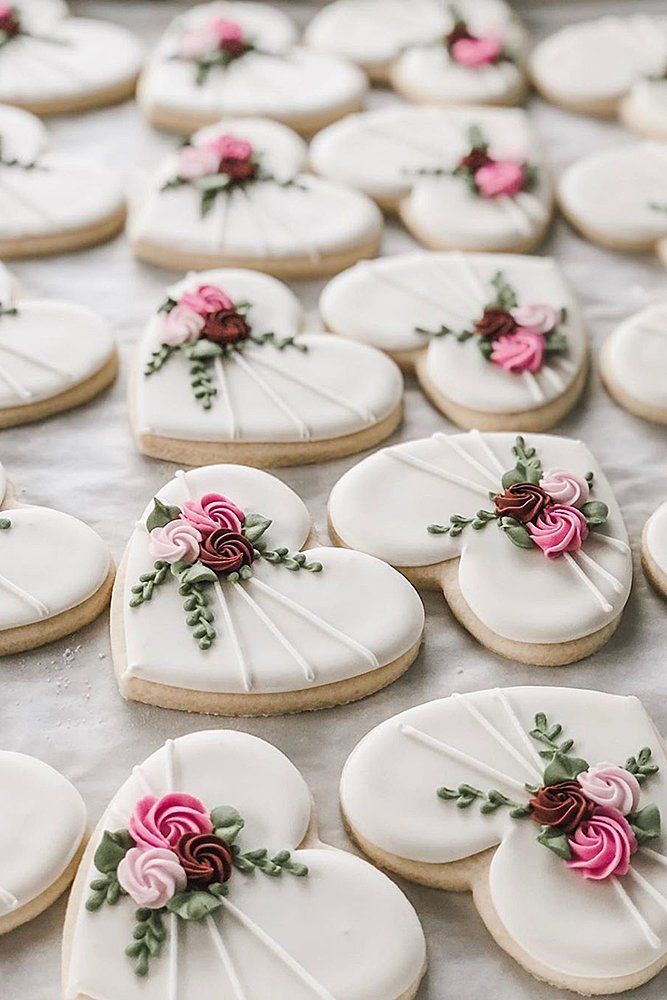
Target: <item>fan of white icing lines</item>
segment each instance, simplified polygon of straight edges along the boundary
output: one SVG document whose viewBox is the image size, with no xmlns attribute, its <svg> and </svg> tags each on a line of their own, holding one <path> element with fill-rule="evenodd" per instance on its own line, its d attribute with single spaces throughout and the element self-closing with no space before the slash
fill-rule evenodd
<svg viewBox="0 0 667 1000">
<path fill-rule="evenodd" d="M 131 537 L 119 571 L 112 602 L 112 649 L 120 691 L 125 697 L 167 707 L 229 715 L 276 714 L 348 702 L 372 693 L 400 676 L 418 654 L 424 619 L 422 603 L 410 584 L 386 563 L 361 553 L 317 546 L 303 549 L 311 537 L 311 523 L 304 504 L 292 490 L 267 473 L 241 466 L 217 465 L 179 473 L 152 500 Z"/>
</svg>

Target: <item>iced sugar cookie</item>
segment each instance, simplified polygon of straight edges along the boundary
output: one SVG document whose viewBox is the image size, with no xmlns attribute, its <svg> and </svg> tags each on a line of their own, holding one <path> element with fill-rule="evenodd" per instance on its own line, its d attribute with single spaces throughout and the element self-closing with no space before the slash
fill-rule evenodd
<svg viewBox="0 0 667 1000">
<path fill-rule="evenodd" d="M 275 8 L 259 3 L 221 2 L 217 0 L 193 8 L 177 17 L 167 30 L 143 73 L 139 88 L 139 103 L 152 124 L 186 134 L 230 116 L 262 116 L 280 121 L 302 133 L 311 133 L 342 116 L 361 107 L 367 87 L 365 75 L 351 63 L 331 55 L 317 53 L 295 45 L 295 29 L 290 19 Z"/>
<path fill-rule="evenodd" d="M 130 237 L 136 256 L 152 264 L 179 269 L 201 269 L 226 266 L 252 267 L 282 277 L 312 277 L 333 274 L 364 256 L 373 256 L 378 249 L 382 225 L 380 212 L 370 199 L 346 186 L 305 174 L 306 148 L 300 137 L 283 125 L 265 120 L 239 120 L 206 128 L 194 135 L 191 142 L 164 162 L 135 206 L 130 223 Z"/>
<path fill-rule="evenodd" d="M 72 250 L 106 241 L 121 229 L 125 216 L 125 201 L 117 178 L 112 171 L 60 153 L 53 154 L 48 151 L 46 131 L 38 119 L 24 110 L 0 105 L 0 255 L 6 259 Z M 3 51 L 0 47 L 0 66 Z"/>
<path fill-rule="evenodd" d="M 329 505 L 331 532 L 337 543 L 365 551 L 394 565 L 417 585 L 442 590 L 454 615 L 484 646 L 520 662 L 551 666 L 574 662 L 600 648 L 616 630 L 633 580 L 631 554 L 621 514 L 608 482 L 588 449 L 579 441 L 547 435 L 482 434 L 474 430 L 466 434 L 442 434 L 380 450 L 348 471 L 333 488 Z M 381 495 L 381 504 L 368 502 Z"/>
<path fill-rule="evenodd" d="M 362 66 L 376 81 L 389 82 L 410 100 L 433 104 L 462 104 L 469 103 L 512 104 L 521 100 L 525 87 L 523 64 L 526 46 L 525 34 L 507 4 L 496 0 L 462 0 L 456 4 L 446 5 L 435 0 L 413 0 L 408 10 L 402 0 L 336 0 L 317 13 L 306 30 L 306 40 L 312 47 L 348 58 Z"/>
<path fill-rule="evenodd" d="M 533 51 L 530 66 L 533 82 L 546 99 L 574 111 L 597 115 L 614 115 L 626 98 L 631 101 L 635 86 L 641 87 L 645 80 L 650 81 L 664 76 L 667 69 L 667 18 L 638 14 L 630 17 L 607 16 L 594 20 L 571 24 L 542 41 Z"/>
<path fill-rule="evenodd" d="M 350 116 L 319 133 L 312 142 L 310 154 L 314 170 L 332 180 L 348 184 L 375 199 L 384 208 L 398 211 L 407 229 L 429 249 L 448 249 L 526 252 L 542 239 L 552 215 L 552 184 L 524 111 L 513 109 L 450 109 L 394 107 Z"/>
<path fill-rule="evenodd" d="M 320 298 L 320 311 L 326 325 L 337 334 L 383 349 L 408 370 L 415 370 L 426 395 L 447 416 L 460 426 L 489 430 L 512 429 L 543 430 L 553 425 L 573 406 L 585 383 L 588 350 L 584 324 L 578 306 L 551 258 L 450 253 L 412 253 L 359 264 L 330 281 Z"/>
<path fill-rule="evenodd" d="M 133 92 L 142 57 L 141 48 L 136 38 L 124 28 L 104 21 L 68 16 L 67 5 L 59 0 L 0 0 L 0 101 L 21 107 L 40 115 L 59 114 L 105 105 L 130 97 Z"/>
<path fill-rule="evenodd" d="M 0 655 L 12 654 L 37 647 L 71 633 L 95 619 L 109 602 L 114 574 L 113 564 L 107 546 L 89 526 L 67 514 L 14 501 L 12 490 L 6 490 L 6 475 L 0 469 Z"/>
<path fill-rule="evenodd" d="M 634 84 L 627 96 L 623 100 L 620 107 L 620 117 L 624 124 L 635 131 L 657 140 L 667 141 L 667 78 L 642 80 Z"/>
<path fill-rule="evenodd" d="M 667 597 L 667 503 L 663 503 L 648 519 L 643 530 L 641 551 L 642 567 L 648 580 L 658 592 Z"/>
<path fill-rule="evenodd" d="M 330 706 L 359 699 L 389 684 L 407 669 L 418 653 L 424 618 L 420 599 L 409 583 L 388 565 L 365 554 L 321 547 L 302 548 L 313 538 L 310 518 L 304 504 L 292 490 L 268 473 L 242 466 L 216 465 L 178 473 L 149 504 L 130 539 L 115 586 L 112 607 L 112 644 L 116 674 L 122 696 L 164 707 L 226 715 L 268 715 Z"/>
<path fill-rule="evenodd" d="M 658 974 L 667 962 L 667 923 L 663 901 L 667 893 L 667 857 L 660 836 L 661 815 L 667 815 L 667 761 L 661 739 L 639 700 L 591 691 L 543 687 L 517 687 L 457 695 L 413 708 L 379 725 L 360 742 L 348 759 L 341 781 L 341 805 L 351 835 L 376 864 L 413 881 L 443 889 L 472 891 L 475 905 L 496 943 L 539 980 L 583 994 L 605 995 L 633 989 Z"/>
<path fill-rule="evenodd" d="M 117 371 L 117 351 L 105 323 L 92 312 L 79 306 L 63 302 L 16 297 L 9 281 L 0 272 L 0 428 L 18 425 L 42 418 L 89 401 L 113 381 Z"/>
<path fill-rule="evenodd" d="M 81 857 L 86 828 L 86 810 L 80 795 L 68 780 L 48 765 L 33 757 L 3 750 L 0 754 L 0 797 L 5 804 L 0 817 L 0 935 L 5 933 L 34 918 L 54 902 L 72 882 Z"/>
<path fill-rule="evenodd" d="M 403 379 L 394 363 L 375 349 L 320 333 L 304 333 L 305 316 L 296 297 L 276 279 L 252 271 L 222 270 L 193 274 L 169 289 L 163 302 L 150 321 L 137 355 L 130 402 L 131 416 L 138 447 L 146 454 L 191 465 L 228 461 L 260 466 L 289 465 L 344 456 L 370 447 L 387 437 L 401 420 Z"/>
<path fill-rule="evenodd" d="M 667 423 L 667 392 L 665 385 L 667 378 L 667 303 L 650 306 L 621 324 L 606 341 L 600 355 L 600 370 L 607 389 L 617 402 L 631 413 L 648 420 L 663 424 Z"/>
<path fill-rule="evenodd" d="M 626 251 L 644 251 L 655 249 L 667 261 L 667 144 L 649 141 L 643 141 L 594 153 L 576 162 L 565 171 L 560 180 L 558 194 L 561 209 L 570 222 L 588 239 L 610 249 Z"/>
<path fill-rule="evenodd" d="M 70 898 L 64 940 L 64 1000 L 131 1000 L 193 994 L 261 1000 L 269 996 L 299 1000 L 400 1000 L 415 997 L 426 964 L 425 943 L 419 921 L 410 903 L 390 880 L 359 858 L 319 842 L 310 791 L 296 768 L 274 746 L 246 733 L 219 730 L 195 733 L 167 743 L 135 769 L 112 800 L 92 838 Z"/>
</svg>

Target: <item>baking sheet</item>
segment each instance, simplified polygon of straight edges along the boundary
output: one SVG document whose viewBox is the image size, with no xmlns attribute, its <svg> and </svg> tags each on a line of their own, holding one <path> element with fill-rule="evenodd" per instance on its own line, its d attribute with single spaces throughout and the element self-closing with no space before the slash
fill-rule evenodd
<svg viewBox="0 0 667 1000">
<path fill-rule="evenodd" d="M 37 651 L 1 661 L 0 746 L 38 756 L 65 773 L 81 789 L 93 824 L 128 771 L 166 740 L 195 730 L 223 727 L 245 730 L 275 743 L 300 768 L 314 795 L 323 840 L 350 850 L 338 813 L 337 786 L 342 764 L 357 741 L 374 725 L 406 708 L 452 692 L 516 684 L 556 684 L 635 694 L 645 701 L 662 733 L 667 733 L 665 650 L 667 646 L 667 605 L 649 590 L 639 565 L 639 537 L 646 518 L 667 495 L 667 431 L 630 416 L 609 400 L 594 369 L 585 398 L 557 430 L 585 440 L 594 451 L 614 486 L 632 539 L 636 581 L 620 629 L 606 647 L 584 663 L 557 669 L 518 666 L 485 650 L 454 622 L 440 596 L 426 594 L 427 623 L 425 648 L 407 675 L 383 692 L 352 706 L 276 719 L 226 721 L 122 702 L 113 679 L 106 615 L 76 635 Z M 119 560 L 133 523 L 152 493 L 173 474 L 174 465 L 141 457 L 131 442 L 124 402 L 131 349 L 172 275 L 135 262 L 122 236 L 108 245 L 83 252 L 15 264 L 12 269 L 30 294 L 71 300 L 96 309 L 111 323 L 122 351 L 122 374 L 111 391 L 77 411 L 0 434 L 0 460 L 26 500 L 64 510 L 87 521 L 107 540 Z M 423 923 L 428 942 L 429 968 L 419 999 L 554 1000 L 572 995 L 537 983 L 492 942 L 467 894 L 449 894 L 403 884 Z M 586 244 L 559 219 L 542 251 L 556 256 L 583 303 L 596 354 L 608 333 L 619 320 L 667 293 L 667 274 L 652 256 L 622 256 Z M 114 108 L 53 120 L 48 125 L 54 145 L 116 168 L 131 187 L 175 142 L 149 129 L 131 102 Z M 59 947 L 65 907 L 62 900 L 32 922 L 0 939 L 0 997 L 4 1000 L 54 1000 L 59 994 Z M 556 173 L 587 152 L 634 139 L 616 124 L 573 116 L 534 99 L 529 107 Z M 72 4 L 77 13 L 110 18 L 134 30 L 151 46 L 174 14 L 188 5 L 167 0 L 94 0 Z M 569 21 L 611 12 L 664 11 L 664 2 L 565 2 L 516 4 L 537 38 Z M 334 482 L 358 457 L 322 465 L 283 470 L 278 474 L 304 498 L 323 537 L 326 531 L 325 501 Z M 406 421 L 388 444 L 454 428 L 425 401 L 413 378 L 406 379 Z M 416 244 L 396 223 L 388 223 L 382 244 L 385 255 L 411 250 Z M 638 1000 L 657 1000 L 666 994 L 667 972 L 632 994 Z M 314 315 L 322 282 L 293 282 L 293 287 Z M 304 23 L 318 4 L 280 3 Z M 370 106 L 400 101 L 392 94 L 376 91 Z M 12 802 L 1 802 L 0 809 L 11 816 Z"/>
</svg>

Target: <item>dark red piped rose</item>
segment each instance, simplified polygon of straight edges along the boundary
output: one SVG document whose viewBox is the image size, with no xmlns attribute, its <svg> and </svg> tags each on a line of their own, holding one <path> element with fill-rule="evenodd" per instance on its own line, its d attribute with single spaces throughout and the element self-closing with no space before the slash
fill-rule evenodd
<svg viewBox="0 0 667 1000">
<path fill-rule="evenodd" d="M 580 785 L 575 781 L 566 781 L 541 788 L 530 801 L 532 819 L 538 824 L 553 827 L 557 827 L 566 833 L 571 833 L 585 820 L 589 819 L 596 805 L 586 798 Z"/>
<path fill-rule="evenodd" d="M 230 849 L 225 842 L 213 834 L 185 834 L 178 843 L 176 852 L 187 877 L 187 885 L 189 889 L 204 889 L 214 883 L 225 883 L 232 875 L 232 858 Z"/>
<path fill-rule="evenodd" d="M 510 313 L 505 310 L 493 308 L 486 308 L 482 316 L 475 324 L 475 330 L 480 336 L 493 339 L 503 336 L 511 335 L 516 330 L 517 325 Z"/>
<path fill-rule="evenodd" d="M 494 161 L 488 154 L 486 147 L 475 147 L 460 160 L 457 166 L 456 170 L 463 170 L 473 175 L 477 173 L 478 170 Z"/>
<path fill-rule="evenodd" d="M 242 534 L 225 529 L 217 529 L 205 538 L 200 544 L 199 558 L 201 562 L 217 573 L 227 574 L 238 571 L 244 566 L 250 566 L 254 559 L 254 551 L 252 543 Z"/>
<path fill-rule="evenodd" d="M 257 166 L 251 157 L 239 156 L 223 156 L 220 161 L 219 172 L 224 173 L 234 180 L 248 180 L 253 178 L 256 174 Z"/>
<path fill-rule="evenodd" d="M 0 32 L 9 38 L 15 37 L 20 31 L 20 22 L 16 12 L 12 7 L 7 8 L 6 4 L 0 3 Z"/>
<path fill-rule="evenodd" d="M 465 22 L 463 21 L 458 21 L 450 32 L 445 35 L 445 42 L 448 47 L 453 46 L 458 41 L 465 39 L 469 39 L 473 37 L 469 31 Z"/>
<path fill-rule="evenodd" d="M 206 316 L 202 334 L 205 338 L 218 343 L 235 343 L 247 339 L 250 333 L 250 328 L 244 317 L 233 309 L 223 309 Z"/>
<path fill-rule="evenodd" d="M 552 500 L 549 496 L 540 486 L 530 483 L 518 483 L 507 488 L 504 493 L 495 497 L 494 502 L 497 513 L 501 516 L 508 516 L 523 524 L 527 523 L 535 519 Z"/>
</svg>

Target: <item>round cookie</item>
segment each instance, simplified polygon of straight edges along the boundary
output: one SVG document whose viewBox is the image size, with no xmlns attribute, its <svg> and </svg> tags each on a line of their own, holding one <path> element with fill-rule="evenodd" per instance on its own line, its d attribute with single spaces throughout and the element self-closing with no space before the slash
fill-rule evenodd
<svg viewBox="0 0 667 1000">
<path fill-rule="evenodd" d="M 80 794 L 67 779 L 48 765 L 33 757 L 18 753 L 0 750 L 0 796 L 7 806 L 0 816 L 0 934 L 6 933 L 37 916 L 57 899 L 72 882 L 82 854 L 86 830 L 86 810 Z"/>
<path fill-rule="evenodd" d="M 305 317 L 296 297 L 276 279 L 253 271 L 221 270 L 194 274 L 170 288 L 160 309 L 151 319 L 137 354 L 130 392 L 130 412 L 138 448 L 147 455 L 191 465 L 232 462 L 263 467 L 321 461 L 370 448 L 388 436 L 401 420 L 403 380 L 395 364 L 375 349 L 319 333 L 302 333 Z"/>
<path fill-rule="evenodd" d="M 434 0 L 412 0 L 408 13 L 402 0 L 336 0 L 316 14 L 306 30 L 305 39 L 312 48 L 337 54 L 358 63 L 374 80 L 391 83 L 394 88 L 410 100 L 430 104 L 512 104 L 521 100 L 525 90 L 524 67 L 526 35 L 508 5 L 498 0 L 464 0 L 448 6 Z"/>
<path fill-rule="evenodd" d="M 384 350 L 408 371 L 415 370 L 423 390 L 436 407 L 458 426 L 483 430 L 504 430 L 519 426 L 528 431 L 545 430 L 557 423 L 575 403 L 585 384 L 588 354 L 587 337 L 581 311 L 552 259 L 540 257 L 447 253 L 414 253 L 358 264 L 335 278 L 325 287 L 320 300 L 320 313 L 330 331 Z"/>
<path fill-rule="evenodd" d="M 170 741 L 136 768 L 112 800 L 92 838 L 70 898 L 64 934 L 63 991 L 65 1000 L 89 1000 L 102 995 L 112 1000 L 175 996 L 189 989 L 201 996 L 288 997 L 292 1000 L 371 1000 L 409 1000 L 415 996 L 426 965 L 425 939 L 415 911 L 396 885 L 360 858 L 325 845 L 318 839 L 310 791 L 296 768 L 274 746 L 241 731 L 203 731 Z M 136 905 L 145 932 L 134 934 L 135 945 L 125 953 L 125 943 L 132 940 Z M 117 900 L 121 885 L 130 895 Z"/>
<path fill-rule="evenodd" d="M 305 174 L 306 146 L 299 137 L 285 126 L 270 121 L 249 119 L 222 123 L 196 133 L 191 142 L 164 162 L 133 209 L 128 230 L 135 255 L 151 264 L 183 270 L 225 267 L 249 267 L 285 278 L 328 276 L 378 251 L 382 225 L 382 215 L 370 199 L 346 186 Z"/>
<path fill-rule="evenodd" d="M 142 50 L 136 38 L 124 28 L 104 21 L 68 16 L 67 5 L 59 0 L 1 0 L 0 5 L 0 101 L 20 107 L 39 115 L 61 114 L 110 104 L 130 97 L 133 93 L 142 58 Z"/>
<path fill-rule="evenodd" d="M 278 10 L 265 4 L 216 1 L 191 8 L 174 19 L 143 72 L 138 90 L 139 103 L 150 122 L 156 126 L 187 134 L 226 117 L 258 116 L 276 119 L 304 134 L 310 134 L 349 112 L 360 110 L 368 84 L 364 74 L 350 63 L 331 55 L 314 52 L 297 46 L 294 27 L 290 19 Z"/>
<path fill-rule="evenodd" d="M 310 147 L 310 161 L 319 174 L 357 188 L 376 200 L 382 208 L 397 211 L 411 234 L 429 249 L 484 250 L 502 252 L 527 252 L 543 238 L 550 221 L 553 204 L 552 184 L 525 112 L 519 109 L 394 107 L 350 116 L 317 134 Z"/>
<path fill-rule="evenodd" d="M 385 563 L 362 553 L 319 547 L 301 549 L 313 539 L 310 519 L 303 503 L 293 491 L 266 472 L 241 466 L 217 465 L 181 472 L 157 494 L 134 529 L 120 567 L 112 602 L 112 648 L 117 679 L 123 697 L 169 708 L 225 715 L 269 715 L 320 708 L 357 700 L 391 683 L 408 668 L 419 652 L 424 620 L 423 604 L 409 583 Z"/>
<path fill-rule="evenodd" d="M 0 256 L 6 259 L 60 252 L 89 246 L 108 240 L 121 229 L 125 218 L 125 202 L 119 183 L 113 172 L 59 153 L 53 154 L 48 151 L 46 131 L 40 121 L 24 110 L 0 105 Z"/>
<path fill-rule="evenodd" d="M 536 46 L 529 61 L 533 83 L 546 99 L 573 111 L 596 115 L 609 116 L 616 114 L 624 98 L 631 94 L 635 85 L 646 79 L 661 78 L 667 69 L 667 18 L 652 17 L 643 13 L 628 17 L 607 16 L 594 20 L 571 24 L 547 38 Z"/>
<path fill-rule="evenodd" d="M 667 392 L 664 387 L 667 376 L 667 304 L 651 305 L 622 323 L 610 336 L 605 343 L 600 354 L 600 369 L 603 380 L 609 392 L 620 405 L 637 416 L 661 424 L 667 424 Z"/>
<path fill-rule="evenodd" d="M 627 127 L 641 134 L 659 141 L 667 141 L 667 79 L 645 79 L 634 84 L 620 105 L 620 118 Z"/>
<path fill-rule="evenodd" d="M 667 503 L 663 503 L 648 519 L 643 529 L 641 553 L 642 567 L 647 578 L 654 588 L 663 596 L 667 597 Z"/>
<path fill-rule="evenodd" d="M 568 688 L 512 687 L 452 696 L 410 709 L 376 727 L 355 747 L 344 768 L 340 789 L 343 815 L 351 837 L 377 865 L 406 879 L 438 889 L 472 891 L 475 906 L 496 943 L 538 980 L 586 995 L 609 995 L 632 989 L 654 978 L 667 963 L 667 928 L 662 901 L 667 893 L 667 857 L 660 839 L 660 819 L 667 811 L 667 757 L 654 724 L 638 699 Z"/>
<path fill-rule="evenodd" d="M 336 483 L 329 500 L 330 534 L 337 544 L 353 547 L 390 562 L 419 587 L 442 590 L 455 617 L 486 647 L 518 662 L 555 667 L 577 661 L 601 647 L 616 630 L 632 584 L 632 560 L 622 516 L 609 485 L 590 451 L 580 442 L 555 436 L 530 434 L 526 439 L 507 433 L 480 433 L 474 430 L 466 434 L 442 435 L 382 449 L 354 466 Z M 369 503 L 369 497 L 382 495 L 382 504 Z"/>
</svg>

